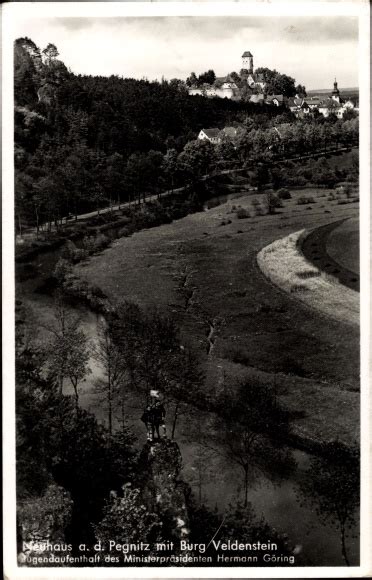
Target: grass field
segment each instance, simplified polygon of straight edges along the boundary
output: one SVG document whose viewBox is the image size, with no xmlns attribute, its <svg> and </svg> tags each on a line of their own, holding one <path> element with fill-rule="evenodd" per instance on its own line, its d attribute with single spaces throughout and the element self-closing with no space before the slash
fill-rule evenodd
<svg viewBox="0 0 372 580">
<path fill-rule="evenodd" d="M 200 353 L 207 375 L 206 388 L 213 390 L 220 388 L 222 375 L 232 380 L 248 375 L 259 380 L 271 380 L 274 375 L 281 397 L 297 415 L 295 426 L 297 432 L 308 436 L 326 439 L 338 437 L 347 442 L 358 439 L 359 341 L 358 324 L 349 324 L 327 317 L 276 287 L 265 277 L 257 266 L 256 257 L 261 248 L 298 230 L 314 228 L 336 220 L 358 216 L 358 203 L 341 205 L 323 189 L 291 190 L 292 198 L 274 215 L 265 215 L 266 194 L 246 194 L 239 199 L 200 213 L 194 214 L 170 224 L 139 232 L 128 238 L 122 238 L 100 254 L 77 266 L 78 273 L 91 284 L 102 288 L 112 301 L 131 300 L 145 306 L 154 306 L 172 312 L 185 339 Z M 297 200 L 304 195 L 313 197 L 314 201 L 307 205 L 298 205 Z M 208 339 L 213 336 L 213 349 Z"/>
</svg>

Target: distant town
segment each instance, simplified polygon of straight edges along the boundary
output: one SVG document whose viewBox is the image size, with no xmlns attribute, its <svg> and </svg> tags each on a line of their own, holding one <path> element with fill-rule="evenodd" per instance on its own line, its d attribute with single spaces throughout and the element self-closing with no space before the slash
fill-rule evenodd
<svg viewBox="0 0 372 580">
<path fill-rule="evenodd" d="M 210 98 L 214 97 L 225 98 L 238 101 L 244 100 L 254 104 L 261 105 L 265 104 L 279 107 L 283 106 L 288 108 L 296 117 L 301 118 L 308 116 L 315 116 L 320 114 L 327 118 L 332 112 L 341 120 L 347 112 L 352 111 L 359 112 L 357 99 L 341 95 L 336 78 L 329 93 L 313 94 L 309 97 L 306 93 L 305 87 L 297 85 L 295 94 L 291 95 L 293 87 L 290 87 L 291 78 L 262 67 L 254 72 L 253 57 L 251 52 L 245 51 L 242 56 L 242 67 L 239 73 L 233 72 L 223 77 L 216 77 L 212 69 L 198 78 L 193 72 L 187 80 L 189 95 L 201 95 Z M 283 92 L 278 94 L 273 92 L 275 86 L 283 86 Z M 276 79 L 272 75 L 276 73 Z M 209 138 L 204 136 L 199 138 Z"/>
</svg>

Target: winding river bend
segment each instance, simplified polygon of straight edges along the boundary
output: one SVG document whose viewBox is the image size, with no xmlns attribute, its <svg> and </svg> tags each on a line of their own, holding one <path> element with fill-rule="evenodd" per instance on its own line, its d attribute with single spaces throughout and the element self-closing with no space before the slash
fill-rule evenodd
<svg viewBox="0 0 372 580">
<path fill-rule="evenodd" d="M 245 323 L 244 314 L 249 307 L 252 311 L 250 324 L 254 324 L 255 337 L 258 342 L 264 331 L 254 309 L 248 305 L 247 300 L 253 292 L 248 280 L 244 280 L 244 288 L 236 285 L 236 274 L 228 260 L 223 262 L 223 275 L 230 290 L 228 295 L 225 287 L 220 291 L 227 297 L 219 312 L 212 307 L 200 280 L 209 276 L 208 281 L 217 294 L 220 289 L 211 273 L 203 270 L 202 251 L 210 250 L 208 240 L 212 239 L 219 253 L 214 255 L 214 265 L 220 274 L 221 267 L 218 260 L 226 257 L 233 243 L 239 243 L 239 251 L 254 255 L 259 247 L 295 228 L 294 218 L 284 231 L 263 230 L 264 220 L 256 219 L 221 227 L 221 219 L 232 212 L 228 202 L 223 205 L 170 224 L 137 233 L 131 237 L 115 241 L 111 247 L 79 267 L 79 273 L 91 280 L 97 275 L 97 286 L 101 285 L 101 272 L 105 273 L 107 283 L 114 297 L 126 297 L 143 305 L 154 303 L 175 313 L 185 333 L 208 354 L 207 368 L 211 369 L 212 379 L 218 381 L 222 372 L 223 348 L 227 343 L 228 325 L 235 315 L 231 310 L 230 296 L 244 302 L 239 324 Z M 261 476 L 251 483 L 249 499 L 258 515 L 263 514 L 270 525 L 287 533 L 308 565 L 342 565 L 339 535 L 335 529 L 320 523 L 314 510 L 301 506 L 297 499 L 297 483 L 310 461 L 309 454 L 296 450 L 294 454 L 298 463 L 298 469 L 294 476 L 279 484 L 273 484 L 270 477 Z M 212 508 L 217 505 L 221 513 L 230 502 L 243 497 L 242 475 L 238 467 L 224 457 L 223 452 L 207 455 L 200 472 L 200 458 L 202 451 L 199 444 L 198 433 L 204 420 L 203 414 L 195 414 L 181 416 L 176 435 L 184 459 L 184 477 L 192 486 L 196 494 Z M 40 320 L 48 318 L 52 312 L 53 300 L 48 292 L 48 279 L 61 253 L 61 249 L 37 256 L 30 264 L 18 264 L 18 295 L 29 305 Z M 94 392 L 93 383 L 100 371 L 95 362 L 91 360 L 91 374 L 84 385 L 81 397 L 81 404 L 96 414 L 99 420 L 105 421 L 105 413 Z M 128 422 L 132 427 L 141 446 L 145 435 L 140 419 L 143 402 L 137 393 L 129 393 L 127 409 Z M 189 270 L 193 272 L 191 285 L 193 294 L 185 309 L 177 298 L 184 300 L 175 275 L 185 264 L 180 264 L 180 245 Z M 99 317 L 81 305 L 70 306 L 80 313 L 83 328 L 91 340 L 95 341 Z M 349 557 L 353 564 L 358 561 L 358 539 L 352 537 L 356 530 L 348 536 Z M 111 279 L 112 269 L 122 264 L 125 279 L 119 283 Z M 258 304 L 265 303 L 265 290 L 255 289 Z M 132 262 L 137 264 L 137 277 L 142 269 L 147 271 L 147 283 L 144 276 L 135 279 Z M 240 341 L 239 328 L 236 324 L 232 339 L 235 344 Z M 216 343 L 216 328 L 224 315 L 228 322 L 218 327 L 218 339 Z M 318 223 L 321 216 L 312 214 L 307 221 Z M 278 227 L 286 225 L 277 215 Z M 243 269 L 239 276 L 247 276 Z M 265 223 L 271 223 L 268 216 Z"/>
</svg>

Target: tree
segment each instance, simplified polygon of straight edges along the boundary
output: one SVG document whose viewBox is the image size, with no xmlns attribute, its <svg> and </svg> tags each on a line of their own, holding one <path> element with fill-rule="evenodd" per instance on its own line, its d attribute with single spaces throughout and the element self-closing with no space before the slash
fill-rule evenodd
<svg viewBox="0 0 372 580">
<path fill-rule="evenodd" d="M 189 87 L 195 86 L 199 86 L 199 82 L 197 76 L 196 78 L 196 74 L 193 72 L 192 71 L 190 75 L 186 80 L 186 85 Z"/>
<path fill-rule="evenodd" d="M 65 533 L 67 525 L 70 523 L 72 512 L 72 502 L 69 494 L 62 488 L 54 484 L 50 484 L 42 495 L 19 503 L 18 506 L 17 515 L 22 525 L 22 536 L 24 541 L 28 542 L 36 536 L 36 529 L 41 540 L 48 537 L 51 541 L 57 543 L 65 541 Z"/>
<path fill-rule="evenodd" d="M 138 200 L 139 204 L 141 200 L 141 193 L 144 192 L 147 184 L 147 174 L 146 159 L 144 154 L 133 153 L 129 158 L 126 165 L 125 174 L 127 182 L 129 187 L 133 193 L 133 198 Z"/>
<path fill-rule="evenodd" d="M 177 163 L 178 152 L 173 147 L 172 149 L 168 149 L 164 157 L 163 162 L 163 170 L 167 179 L 168 191 L 169 189 L 169 185 L 170 183 L 172 194 L 174 189 L 174 180 L 178 166 Z"/>
<path fill-rule="evenodd" d="M 38 64 L 41 59 L 40 54 L 35 44 L 30 39 L 18 39 L 14 45 L 14 91 L 15 101 L 17 105 L 33 105 L 37 102 L 38 76 Z"/>
<path fill-rule="evenodd" d="M 298 96 L 303 98 L 307 96 L 306 89 L 304 85 L 299 84 L 295 87 L 296 93 Z"/>
<path fill-rule="evenodd" d="M 229 504 L 221 515 L 216 508 L 213 512 L 204 505 L 195 505 L 192 496 L 188 503 L 188 510 L 190 521 L 190 542 L 196 544 L 205 542 L 205 537 L 211 538 L 216 542 L 224 543 L 235 541 L 239 544 L 259 542 L 266 543 L 268 538 L 277 544 L 279 554 L 292 556 L 293 560 L 293 548 L 287 535 L 279 532 L 268 524 L 262 516 L 258 517 L 251 504 L 244 506 L 239 503 Z M 218 564 L 218 553 L 210 541 L 204 555 L 211 557 L 214 564 Z M 234 547 L 223 552 L 228 557 L 240 557 L 246 555 L 246 551 Z M 259 566 L 271 565 L 263 562 Z"/>
<path fill-rule="evenodd" d="M 237 84 L 239 84 L 241 80 L 240 77 L 237 72 L 233 71 L 228 76 L 231 80 L 233 82 Z"/>
<path fill-rule="evenodd" d="M 105 189 L 110 201 L 110 207 L 112 204 L 112 200 L 116 198 L 120 210 L 121 199 L 121 195 L 125 188 L 124 174 L 125 168 L 125 164 L 123 156 L 116 152 L 107 158 L 105 170 L 104 185 Z"/>
<path fill-rule="evenodd" d="M 258 164 L 254 171 L 251 179 L 252 185 L 256 186 L 256 187 L 259 191 L 263 189 L 268 183 L 270 179 L 269 170 L 267 165 L 265 164 Z"/>
<path fill-rule="evenodd" d="M 188 181 L 195 184 L 200 178 L 211 170 L 213 162 L 215 161 L 215 152 L 214 147 L 208 140 L 195 140 L 187 143 L 178 157 L 178 161 L 180 169 Z"/>
<path fill-rule="evenodd" d="M 74 388 L 76 409 L 78 408 L 79 402 L 79 397 L 78 386 L 85 378 L 87 374 L 91 373 L 88 363 L 90 355 L 90 351 L 85 333 L 81 329 L 76 329 L 73 335 L 69 337 L 68 351 L 68 355 L 66 363 L 67 371 L 67 375 L 71 382 Z"/>
<path fill-rule="evenodd" d="M 265 67 L 262 67 L 255 70 L 256 75 L 262 75 L 263 79 L 266 84 L 266 89 L 265 89 L 268 94 L 283 94 L 284 96 L 291 97 L 296 94 L 295 80 L 293 78 L 286 75 L 270 69 Z"/>
<path fill-rule="evenodd" d="M 312 509 L 316 510 L 317 515 L 324 524 L 328 523 L 337 529 L 340 533 L 341 551 L 346 565 L 350 565 L 346 544 L 347 536 L 347 531 L 352 529 L 355 524 L 356 511 L 359 505 L 360 474 L 359 453 L 358 448 L 350 448 L 340 442 L 336 441 L 328 444 L 324 444 L 320 455 L 312 457 L 310 466 L 301 481 L 299 487 L 301 501 Z"/>
<path fill-rule="evenodd" d="M 111 493 L 110 499 L 105 506 L 102 519 L 98 524 L 94 525 L 94 529 L 96 540 L 102 543 L 103 550 L 109 552 L 109 542 L 113 540 L 119 544 L 142 543 L 148 543 L 152 544 L 156 541 L 161 541 L 161 523 L 157 514 L 149 512 L 141 500 L 140 490 L 132 487 L 130 484 L 123 485 L 121 494 Z"/>
<path fill-rule="evenodd" d="M 181 415 L 190 412 L 191 406 L 201 399 L 200 394 L 202 385 L 204 381 L 204 375 L 200 369 L 199 362 L 197 358 L 193 352 L 180 344 L 179 353 L 175 352 L 173 363 L 169 375 L 169 379 L 165 385 L 164 392 L 167 399 L 173 403 L 174 408 L 172 424 L 171 437 L 173 439 L 175 435 L 178 420 Z"/>
<path fill-rule="evenodd" d="M 54 309 L 54 323 L 45 326 L 52 336 L 51 340 L 46 348 L 46 352 L 50 374 L 57 379 L 59 386 L 59 391 L 62 396 L 63 392 L 64 379 L 69 378 L 73 386 L 75 393 L 76 407 L 78 404 L 78 384 L 85 376 L 88 372 L 88 362 L 89 356 L 88 343 L 84 332 L 79 328 L 80 324 L 80 319 L 68 310 L 61 297 L 57 297 Z"/>
<path fill-rule="evenodd" d="M 211 69 L 207 71 L 198 76 L 198 82 L 199 86 L 203 84 L 208 84 L 212 85 L 214 82 L 216 78 L 215 72 Z"/>
<path fill-rule="evenodd" d="M 272 192 L 268 192 L 266 195 L 266 199 L 268 212 L 269 215 L 275 214 L 277 208 L 283 207 L 283 204 L 280 198 Z"/>
<path fill-rule="evenodd" d="M 279 479 L 288 475 L 295 467 L 295 463 L 290 452 L 280 441 L 290 431 L 290 416 L 288 411 L 278 402 L 275 385 L 268 385 L 252 384 L 247 381 L 241 383 L 236 390 L 225 388 L 217 403 L 219 417 L 216 422 L 216 427 L 220 435 L 228 458 L 241 467 L 244 475 L 244 507 L 248 506 L 248 491 L 250 480 L 258 471 L 273 475 Z"/>
<path fill-rule="evenodd" d="M 236 162 L 238 159 L 236 148 L 234 144 L 232 143 L 230 139 L 226 138 L 221 141 L 221 143 L 217 144 L 216 149 L 216 157 L 220 159 L 223 163 Z"/>
<path fill-rule="evenodd" d="M 110 438 L 107 431 L 102 425 L 98 425 L 96 418 L 91 414 L 80 408 L 71 413 L 71 407 L 65 406 L 62 411 L 57 406 L 58 429 L 48 434 L 48 445 L 47 458 L 56 482 L 70 492 L 75 506 L 70 533 L 71 539 L 77 544 L 84 542 L 93 544 L 92 524 L 98 522 L 101 517 L 104 504 L 111 490 L 119 490 L 124 481 L 130 481 L 133 476 L 134 460 L 135 455 L 132 448 L 134 437 L 129 431 L 115 434 Z"/>
<path fill-rule="evenodd" d="M 125 363 L 125 357 L 113 340 L 112 330 L 108 326 L 101 323 L 98 330 L 98 341 L 96 346 L 93 351 L 95 357 L 99 365 L 104 372 L 104 378 L 97 381 L 96 386 L 97 391 L 104 394 L 107 403 L 108 423 L 108 427 L 109 435 L 112 436 L 113 430 L 113 406 L 115 401 L 119 396 L 121 411 L 121 417 L 123 429 L 125 422 L 125 411 L 124 407 L 125 403 L 125 398 L 124 385 L 127 371 Z"/>
<path fill-rule="evenodd" d="M 55 59 L 59 56 L 59 53 L 56 46 L 53 44 L 49 43 L 45 49 L 44 48 L 42 52 L 45 58 L 47 63 L 49 64 Z"/>
</svg>

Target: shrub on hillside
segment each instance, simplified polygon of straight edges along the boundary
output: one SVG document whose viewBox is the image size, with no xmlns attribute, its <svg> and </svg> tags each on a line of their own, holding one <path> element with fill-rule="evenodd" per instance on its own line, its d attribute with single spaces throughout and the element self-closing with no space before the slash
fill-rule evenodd
<svg viewBox="0 0 372 580">
<path fill-rule="evenodd" d="M 261 206 L 260 206 L 256 208 L 255 211 L 256 216 L 262 216 L 266 215 L 267 211 Z"/>
<path fill-rule="evenodd" d="M 276 209 L 279 208 L 283 207 L 283 204 L 281 199 L 275 194 L 271 192 L 270 191 L 267 195 L 267 205 L 268 213 L 270 214 L 274 214 Z"/>
<path fill-rule="evenodd" d="M 300 196 L 302 197 L 298 198 L 297 203 L 299 205 L 304 205 L 308 204 L 315 203 L 315 201 L 314 197 L 310 196 Z"/>
<path fill-rule="evenodd" d="M 109 245 L 111 241 L 109 237 L 104 235 L 105 234 L 100 234 L 95 238 L 94 243 L 94 251 L 99 251 L 105 249 Z"/>
<path fill-rule="evenodd" d="M 282 200 L 287 200 L 292 198 L 291 193 L 285 188 L 280 188 L 277 193 L 277 197 Z"/>
<path fill-rule="evenodd" d="M 250 217 L 250 214 L 248 210 L 244 208 L 238 208 L 236 212 L 236 215 L 238 219 L 245 219 Z"/>
<path fill-rule="evenodd" d="M 126 237 L 130 236 L 132 232 L 130 227 L 122 227 L 118 232 L 118 237 Z"/>
</svg>

